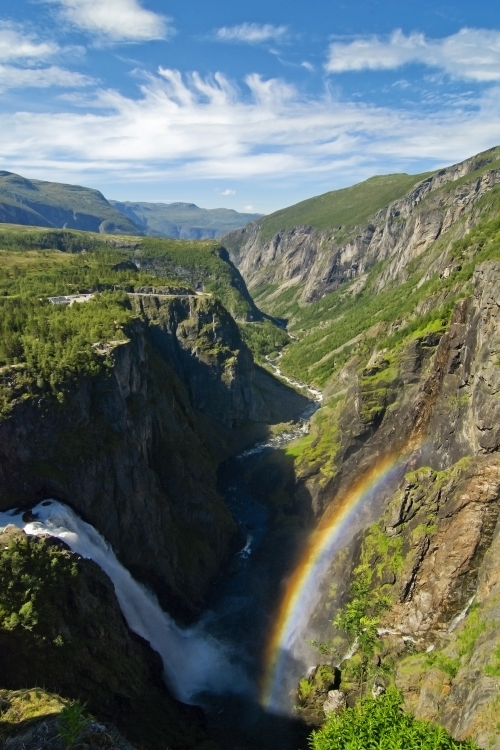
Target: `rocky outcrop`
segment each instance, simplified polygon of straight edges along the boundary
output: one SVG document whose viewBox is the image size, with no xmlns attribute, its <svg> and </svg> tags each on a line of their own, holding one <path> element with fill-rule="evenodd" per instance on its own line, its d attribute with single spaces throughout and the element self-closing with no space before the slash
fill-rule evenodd
<svg viewBox="0 0 500 750">
<path fill-rule="evenodd" d="M 255 304 L 239 271 L 231 261 L 227 252 L 223 247 L 213 247 L 213 256 L 218 260 L 214 263 L 187 263 L 184 257 L 170 257 L 167 250 L 163 255 L 150 254 L 147 243 L 143 247 L 139 247 L 134 254 L 134 264 L 142 271 L 165 278 L 173 278 L 185 280 L 193 288 L 199 291 L 214 292 L 222 301 L 228 311 L 238 320 L 251 321 L 260 321 L 265 317 Z"/>
<path fill-rule="evenodd" d="M 271 310 L 273 298 L 289 286 L 301 285 L 300 302 L 307 303 L 319 299 L 347 281 L 358 278 L 361 289 L 367 271 L 378 262 L 386 262 L 376 281 L 379 290 L 392 280 L 404 281 L 409 264 L 414 261 L 440 237 L 453 228 L 432 269 L 446 270 L 446 248 L 451 240 L 461 236 L 477 221 L 475 208 L 480 198 L 500 183 L 500 171 L 496 164 L 496 149 L 438 172 L 418 184 L 405 196 L 376 213 L 365 226 L 356 226 L 347 232 L 341 227 L 318 231 L 309 226 L 298 226 L 289 231 L 280 232 L 269 240 L 262 240 L 260 222 L 253 222 L 242 229 L 224 236 L 221 240 L 252 291 L 271 283 L 272 290 L 261 298 Z"/>
<path fill-rule="evenodd" d="M 70 552 L 64 543 L 51 537 L 28 537 L 21 531 L 11 526 L 0 533 L 0 564 L 3 584 L 11 574 L 16 586 L 2 586 L 0 634 L 1 685 L 14 692 L 28 685 L 39 685 L 64 697 L 86 703 L 86 710 L 102 721 L 112 721 L 132 742 L 157 750 L 166 746 L 189 749 L 204 738 L 201 713 L 198 709 L 181 705 L 169 694 L 162 680 L 163 665 L 160 658 L 145 641 L 130 632 L 124 622 L 111 581 L 95 563 Z M 12 735 L 6 747 L 28 747 L 31 735 L 26 725 L 15 727 L 15 735 L 24 734 L 24 746 Z M 49 727 L 38 727 L 38 741 L 50 740 Z M 14 693 L 7 702 L 15 706 L 17 697 Z M 27 714 L 36 715 L 35 706 L 30 711 L 28 705 Z M 111 747 L 113 737 L 108 737 L 106 747 Z M 8 722 L 7 714 L 2 723 L 3 730 Z M 94 734 L 106 733 L 104 726 Z M 99 747 L 97 735 L 93 747 Z M 22 704 L 16 711 L 22 714 Z"/>
<path fill-rule="evenodd" d="M 55 717 L 47 717 L 36 721 L 27 722 L 27 726 L 21 727 L 11 733 L 7 737 L 3 746 L 5 750 L 38 750 L 42 747 L 46 750 L 65 750 L 65 744 L 59 733 L 64 726 L 60 719 Z M 113 727 L 107 726 L 99 722 L 88 720 L 86 727 L 76 736 L 77 746 L 83 750 L 135 750 Z"/>
<path fill-rule="evenodd" d="M 216 490 L 216 468 L 220 459 L 243 444 L 256 426 L 297 416 L 308 401 L 254 366 L 251 356 L 240 340 L 236 324 L 220 304 L 207 297 L 161 298 L 147 295 L 131 297 L 139 316 L 128 332 L 129 342 L 100 345 L 99 352 L 110 365 L 105 373 L 70 386 L 62 403 L 46 395 L 19 399 L 9 416 L 0 425 L 0 508 L 28 507 L 44 497 L 61 498 L 107 538 L 128 570 L 155 590 L 167 611 L 187 615 L 197 612 L 219 568 L 238 540 L 235 524 Z"/>
</svg>

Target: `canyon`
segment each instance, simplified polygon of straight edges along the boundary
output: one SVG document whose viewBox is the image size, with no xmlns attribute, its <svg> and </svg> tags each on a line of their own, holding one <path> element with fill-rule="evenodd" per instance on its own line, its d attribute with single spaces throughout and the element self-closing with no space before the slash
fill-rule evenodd
<svg viewBox="0 0 500 750">
<path fill-rule="evenodd" d="M 0 511 L 21 508 L 23 524 L 36 522 L 38 502 L 52 499 L 65 504 L 103 537 L 132 576 L 156 596 L 160 606 L 185 629 L 212 616 L 211 637 L 218 637 L 228 616 L 216 608 L 241 595 L 240 582 L 252 593 L 241 616 L 253 634 L 250 701 L 269 737 L 236 729 L 234 718 L 251 715 L 234 690 L 212 699 L 212 718 L 227 709 L 227 718 L 206 720 L 201 709 L 180 705 L 162 682 L 158 656 L 125 626 L 110 582 L 97 566 L 49 537 L 27 537 L 11 526 L 1 533 L 5 548 L 59 562 L 65 592 L 60 601 L 47 587 L 47 611 L 32 630 L 15 623 L 1 629 L 0 652 L 7 665 L 3 686 L 10 691 L 26 686 L 26 661 L 6 655 L 33 651 L 38 677 L 50 690 L 88 701 L 100 720 L 113 721 L 130 741 L 160 748 L 162 731 L 172 747 L 280 747 L 298 750 L 310 728 L 322 725 L 329 691 L 340 688 L 350 705 L 361 697 L 356 678 L 360 658 L 333 620 L 352 598 L 353 585 L 363 579 L 372 595 L 386 598 L 369 678 L 383 690 L 401 689 L 407 711 L 442 725 L 458 741 L 473 740 L 481 748 L 500 748 L 497 724 L 500 634 L 497 551 L 500 513 L 499 426 L 500 173 L 498 148 L 433 174 L 390 182 L 393 200 L 377 207 L 380 183 L 367 181 L 340 223 L 323 229 L 304 223 L 266 235 L 282 219 L 265 217 L 223 237 L 201 276 L 195 261 L 179 272 L 181 248 L 149 254 L 140 239 L 116 248 L 128 274 L 150 273 L 165 288 L 166 276 L 188 286 L 181 291 L 121 281 L 113 286 L 129 316 L 122 338 L 105 337 L 91 349 L 100 369 L 50 392 L 21 380 L 22 360 L 3 365 L 1 373 L 13 396 L 0 425 Z M 58 636 L 72 644 L 72 679 L 54 668 Z M 223 263 L 233 284 L 219 298 L 212 280 Z M 365 223 L 356 223 L 368 190 L 373 190 L 375 210 Z M 227 642 L 238 648 L 236 633 L 247 633 L 234 619 Z M 341 658 L 317 649 L 311 643 L 334 644 Z M 287 330 L 287 346 L 267 334 Z M 268 349 L 249 351 L 256 334 Z M 166 724 L 154 718 L 165 712 Z"/>
</svg>

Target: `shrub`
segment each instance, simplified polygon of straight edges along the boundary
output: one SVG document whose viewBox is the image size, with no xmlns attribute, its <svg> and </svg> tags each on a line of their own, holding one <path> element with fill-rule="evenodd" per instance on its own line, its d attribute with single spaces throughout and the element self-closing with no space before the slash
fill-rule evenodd
<svg viewBox="0 0 500 750">
<path fill-rule="evenodd" d="M 470 741 L 460 742 L 456 741 L 441 727 L 427 721 L 419 720 L 402 709 L 402 695 L 397 691 L 392 689 L 378 699 L 367 698 L 360 702 L 354 708 L 348 708 L 337 714 L 331 714 L 322 728 L 312 733 L 309 740 L 310 750 L 474 750 L 477 746 Z"/>
</svg>

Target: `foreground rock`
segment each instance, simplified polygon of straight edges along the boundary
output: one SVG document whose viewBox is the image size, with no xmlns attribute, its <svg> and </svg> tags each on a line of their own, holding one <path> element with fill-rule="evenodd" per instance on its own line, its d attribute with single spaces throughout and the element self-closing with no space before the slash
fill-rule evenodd
<svg viewBox="0 0 500 750">
<path fill-rule="evenodd" d="M 101 721 L 113 723 L 134 743 L 153 749 L 194 747 L 204 739 L 202 715 L 198 709 L 180 704 L 168 692 L 162 679 L 163 667 L 159 655 L 143 640 L 129 631 L 123 619 L 111 581 L 96 564 L 71 553 L 61 541 L 50 538 L 29 537 L 13 526 L 0 533 L 0 571 L 2 586 L 0 597 L 0 640 L 1 686 L 16 692 L 28 684 L 42 685 L 45 689 L 86 704 L 86 710 Z M 37 739 L 53 742 L 54 725 L 50 723 L 33 731 L 29 728 L 27 739 L 12 740 L 12 749 L 25 741 L 29 747 Z M 16 694 L 6 694 L 6 698 L 12 705 L 0 718 L 2 727 L 9 723 L 9 715 L 16 712 Z M 58 708 L 49 702 L 48 713 Z M 8 586 L 8 579 L 16 581 L 14 586 Z M 35 711 L 25 710 L 28 716 Z"/>
</svg>

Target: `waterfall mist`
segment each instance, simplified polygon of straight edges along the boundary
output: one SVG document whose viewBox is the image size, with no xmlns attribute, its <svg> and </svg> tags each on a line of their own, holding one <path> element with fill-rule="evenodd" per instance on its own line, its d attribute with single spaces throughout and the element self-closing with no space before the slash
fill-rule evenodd
<svg viewBox="0 0 500 750">
<path fill-rule="evenodd" d="M 93 527 L 82 520 L 68 507 L 54 500 L 45 500 L 31 510 L 36 521 L 23 522 L 23 513 L 16 510 L 0 513 L 0 528 L 12 524 L 32 535 L 48 534 L 61 539 L 75 552 L 96 562 L 112 581 L 121 610 L 131 630 L 149 642 L 152 648 L 159 653 L 163 661 L 165 678 L 177 698 L 186 703 L 197 703 L 196 697 L 203 692 L 218 694 L 250 691 L 250 684 L 243 669 L 231 660 L 234 656 L 228 648 L 204 631 L 203 622 L 185 629 L 179 627 L 170 616 L 161 609 L 155 596 L 133 578 L 126 568 L 119 562 L 110 545 Z"/>
</svg>

